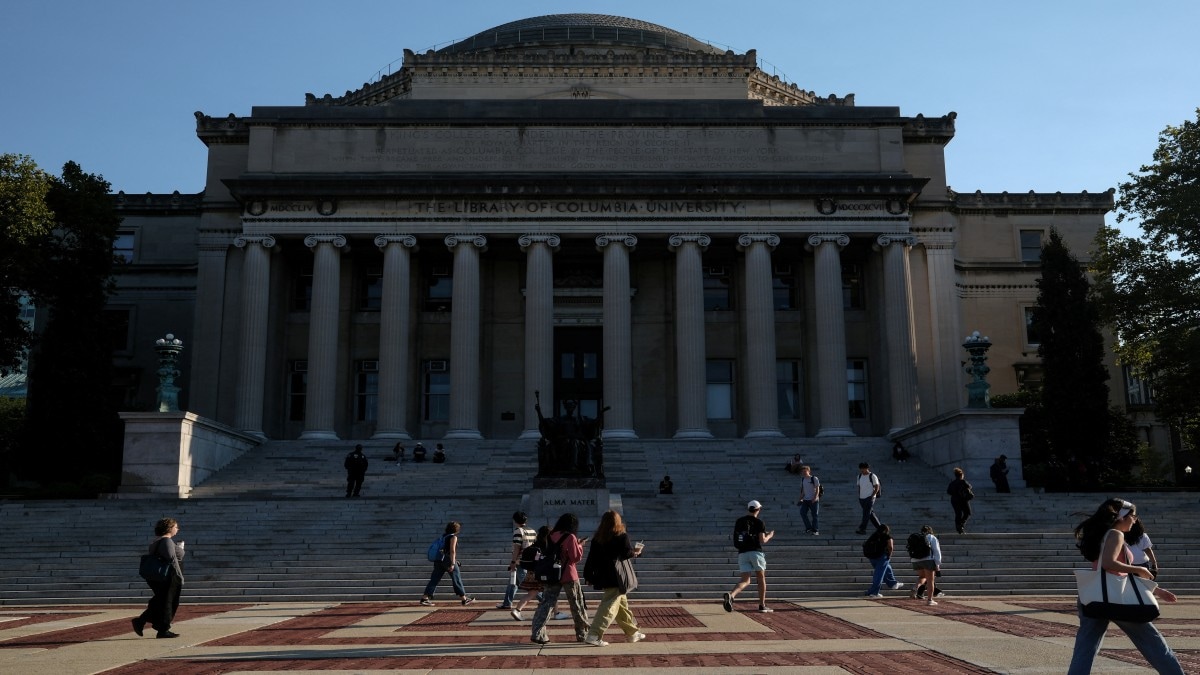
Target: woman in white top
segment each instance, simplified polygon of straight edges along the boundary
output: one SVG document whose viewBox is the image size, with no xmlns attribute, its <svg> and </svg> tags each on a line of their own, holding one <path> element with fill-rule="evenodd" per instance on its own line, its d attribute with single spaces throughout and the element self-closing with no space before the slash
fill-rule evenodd
<svg viewBox="0 0 1200 675">
<path fill-rule="evenodd" d="M 936 573 L 940 568 L 942 557 L 939 540 L 934 534 L 932 527 L 925 524 L 920 530 L 920 534 L 928 548 L 927 555 L 914 555 L 915 551 L 910 543 L 909 550 L 912 567 L 918 574 L 919 580 L 910 593 L 910 598 L 917 599 L 917 589 L 922 586 L 927 586 L 927 604 L 933 606 L 938 604 L 934 599 L 936 593 L 935 584 Z"/>
<path fill-rule="evenodd" d="M 1141 521 L 1137 520 L 1124 536 L 1126 545 L 1128 546 L 1132 556 L 1132 564 L 1145 567 L 1151 571 L 1153 579 L 1157 579 L 1158 565 L 1152 542 L 1146 533 Z"/>
</svg>

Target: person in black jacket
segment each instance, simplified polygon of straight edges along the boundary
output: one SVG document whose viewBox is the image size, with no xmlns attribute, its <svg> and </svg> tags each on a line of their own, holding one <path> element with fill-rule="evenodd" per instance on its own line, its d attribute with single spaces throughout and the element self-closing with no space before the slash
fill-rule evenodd
<svg viewBox="0 0 1200 675">
<path fill-rule="evenodd" d="M 156 537 L 149 547 L 148 553 L 158 556 L 161 560 L 170 562 L 169 572 L 166 581 L 158 582 L 148 582 L 153 592 L 153 596 L 149 602 L 146 609 L 139 617 L 132 619 L 133 631 L 141 637 L 147 623 L 157 630 L 156 638 L 175 638 L 180 636 L 171 631 L 171 625 L 179 605 L 184 580 L 180 563 L 184 555 L 184 542 L 175 543 L 172 538 L 179 532 L 179 524 L 174 518 L 163 518 L 156 522 L 154 529 Z"/>
<path fill-rule="evenodd" d="M 346 498 L 360 496 L 360 492 L 369 463 L 362 451 L 362 445 L 358 444 L 352 452 L 345 457 L 344 466 L 347 472 L 347 479 Z"/>
<path fill-rule="evenodd" d="M 631 542 L 620 514 L 611 510 L 604 513 L 592 541 L 584 570 L 584 578 L 598 590 L 603 590 L 602 600 L 595 611 L 590 628 L 584 640 L 588 644 L 601 647 L 609 645 L 601 638 L 615 619 L 631 644 L 645 639 L 646 635 L 641 632 L 629 608 L 627 593 L 634 588 L 625 588 L 616 566 L 641 554 L 641 545 L 634 546 Z"/>
<path fill-rule="evenodd" d="M 965 525 L 972 514 L 970 502 L 974 497 L 972 486 L 966 481 L 964 471 L 960 468 L 956 467 L 953 471 L 955 479 L 949 483 L 946 493 L 950 496 L 951 502 L 955 515 L 955 529 L 960 534 L 965 533 Z"/>
</svg>

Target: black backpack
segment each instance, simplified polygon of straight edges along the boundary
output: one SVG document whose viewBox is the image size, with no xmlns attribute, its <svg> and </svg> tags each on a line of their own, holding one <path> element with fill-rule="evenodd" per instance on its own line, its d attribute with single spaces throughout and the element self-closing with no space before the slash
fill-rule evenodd
<svg viewBox="0 0 1200 675">
<path fill-rule="evenodd" d="M 518 564 L 520 568 L 530 572 L 534 572 L 538 561 L 542 554 L 541 549 L 536 544 L 532 544 L 521 551 Z"/>
<path fill-rule="evenodd" d="M 758 532 L 752 531 L 752 526 L 753 520 L 747 518 L 746 520 L 737 522 L 733 536 L 734 547 L 740 552 L 744 552 L 757 550 L 759 542 Z"/>
<path fill-rule="evenodd" d="M 862 552 L 865 558 L 872 559 L 882 557 L 886 551 L 886 544 L 883 538 L 872 535 L 862 545 Z"/>
<path fill-rule="evenodd" d="M 925 534 L 915 533 L 909 535 L 906 546 L 909 556 L 914 559 L 920 559 L 930 557 L 932 550 Z"/>
<path fill-rule="evenodd" d="M 561 538 L 557 543 L 552 541 L 548 542 L 547 550 L 541 552 L 542 556 L 534 562 L 534 571 L 535 577 L 539 582 L 553 584 L 561 583 L 562 566 L 561 561 Z M 524 550 L 521 555 L 524 556 Z"/>
</svg>

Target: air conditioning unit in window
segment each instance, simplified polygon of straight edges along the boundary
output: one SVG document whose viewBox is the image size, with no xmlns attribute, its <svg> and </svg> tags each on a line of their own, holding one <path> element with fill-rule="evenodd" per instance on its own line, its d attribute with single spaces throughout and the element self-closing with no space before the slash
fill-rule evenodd
<svg viewBox="0 0 1200 675">
<path fill-rule="evenodd" d="M 360 372 L 378 372 L 379 368 L 379 362 L 376 360 L 371 360 L 369 361 L 364 361 L 360 362 Z"/>
<path fill-rule="evenodd" d="M 448 369 L 448 362 L 444 360 L 439 360 L 435 361 L 429 361 L 427 369 L 430 372 L 446 372 Z"/>
<path fill-rule="evenodd" d="M 451 273 L 450 267 L 446 265 L 431 265 L 430 272 L 431 276 L 438 277 L 449 277 Z"/>
<path fill-rule="evenodd" d="M 308 368 L 307 369 L 308 364 L 307 360 L 300 360 L 295 362 L 294 360 L 292 370 L 294 372 L 307 372 Z"/>
<path fill-rule="evenodd" d="M 775 264 L 773 268 L 773 272 L 775 276 L 791 276 L 793 273 L 792 265 L 788 264 Z"/>
</svg>

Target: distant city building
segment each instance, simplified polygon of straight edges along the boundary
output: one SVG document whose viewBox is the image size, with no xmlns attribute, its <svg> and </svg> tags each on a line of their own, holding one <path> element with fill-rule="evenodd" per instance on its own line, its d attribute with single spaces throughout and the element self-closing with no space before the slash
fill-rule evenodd
<svg viewBox="0 0 1200 675">
<path fill-rule="evenodd" d="M 426 54 L 405 51 L 402 69 L 340 96 L 308 96 L 301 107 L 254 107 L 248 116 L 196 114 L 197 134 L 208 148 L 207 184 L 200 195 L 117 195 L 124 224 L 115 249 L 124 260 L 111 306 L 124 329 L 113 336 L 119 382 L 127 408 L 150 409 L 154 402 L 154 338 L 171 331 L 188 344 L 181 407 L 256 435 L 273 439 L 512 438 L 536 436 L 535 391 L 546 415 L 561 414 L 570 400 L 589 418 L 601 414 L 606 438 L 881 436 L 965 405 L 962 339 L 976 329 L 989 337 L 992 394 L 1010 392 L 1042 378 L 1028 314 L 1036 299 L 1041 244 L 1052 226 L 1081 257 L 1113 204 L 1113 193 L 958 193 L 948 186 L 944 150 L 955 134 L 955 113 L 903 116 L 897 107 L 857 107 L 853 95 L 818 95 L 760 69 L 756 53 L 724 51 L 662 26 L 608 15 L 566 14 L 518 20 Z"/>
</svg>

